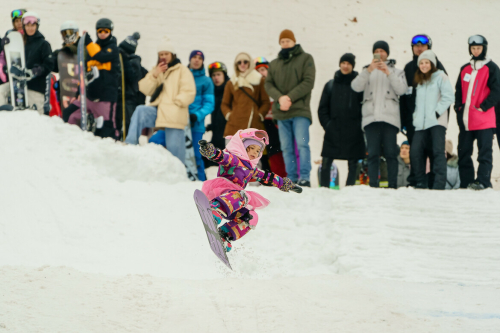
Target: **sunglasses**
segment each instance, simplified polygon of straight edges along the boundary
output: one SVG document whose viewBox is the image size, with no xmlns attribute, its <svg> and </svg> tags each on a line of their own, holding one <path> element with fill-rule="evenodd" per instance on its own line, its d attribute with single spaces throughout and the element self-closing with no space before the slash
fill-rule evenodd
<svg viewBox="0 0 500 333">
<path fill-rule="evenodd" d="M 470 37 L 469 36 L 468 43 L 471 45 L 477 44 L 475 45 L 480 45 L 484 44 L 484 38 L 482 36 L 478 35 L 475 35 Z"/>
<path fill-rule="evenodd" d="M 26 11 L 25 9 L 20 9 L 12 11 L 11 16 L 12 19 L 18 18 L 22 18 L 22 17 Z"/>
<path fill-rule="evenodd" d="M 238 61 L 237 64 L 239 65 L 243 64 L 248 65 L 249 63 L 249 61 L 245 60 L 241 60 L 243 61 Z"/>
<path fill-rule="evenodd" d="M 412 45 L 420 44 L 424 45 L 428 45 L 430 41 L 428 37 L 429 36 L 423 35 L 417 35 L 413 37 L 412 41 Z"/>
<path fill-rule="evenodd" d="M 97 33 L 101 34 L 99 33 L 109 33 L 111 32 L 110 29 L 104 28 L 100 28 L 102 29 L 98 29 L 97 32 Z"/>
</svg>

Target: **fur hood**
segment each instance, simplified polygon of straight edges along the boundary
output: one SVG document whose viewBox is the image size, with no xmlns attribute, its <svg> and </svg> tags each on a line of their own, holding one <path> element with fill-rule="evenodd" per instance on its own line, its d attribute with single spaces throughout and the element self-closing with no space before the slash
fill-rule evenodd
<svg viewBox="0 0 500 333">
<path fill-rule="evenodd" d="M 245 77 L 237 76 L 232 76 L 231 80 L 235 89 L 236 90 L 241 87 L 245 87 L 249 88 L 253 91 L 254 90 L 253 86 L 257 86 L 261 83 L 262 75 L 254 69 Z"/>
</svg>

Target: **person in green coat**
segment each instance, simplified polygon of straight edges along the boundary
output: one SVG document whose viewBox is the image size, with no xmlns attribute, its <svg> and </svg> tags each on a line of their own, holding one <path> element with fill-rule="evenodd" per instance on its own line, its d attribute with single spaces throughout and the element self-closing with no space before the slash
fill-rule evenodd
<svg viewBox="0 0 500 333">
<path fill-rule="evenodd" d="M 310 186 L 310 180 L 311 162 L 309 142 L 309 127 L 312 122 L 311 107 L 310 109 L 311 92 L 314 86 L 315 76 L 315 66 L 313 58 L 310 54 L 305 53 L 301 46 L 297 44 L 293 32 L 289 30 L 283 30 L 280 35 L 279 42 L 282 48 L 277 58 L 270 63 L 268 73 L 265 84 L 265 88 L 268 94 L 275 102 L 272 107 L 273 118 L 278 121 L 279 136 L 285 162 L 286 170 L 289 178 L 301 186 Z M 300 166 L 300 176 L 297 172 L 297 163 L 294 146 L 294 141 L 296 141 L 299 154 Z"/>
</svg>

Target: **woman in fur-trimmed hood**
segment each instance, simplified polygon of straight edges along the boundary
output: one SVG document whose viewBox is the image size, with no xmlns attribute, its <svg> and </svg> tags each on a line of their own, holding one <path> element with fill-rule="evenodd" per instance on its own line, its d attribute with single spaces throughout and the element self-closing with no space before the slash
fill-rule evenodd
<svg viewBox="0 0 500 333">
<path fill-rule="evenodd" d="M 234 64 L 235 74 L 227 84 L 225 88 L 221 106 L 221 110 L 227 121 L 224 133 L 224 136 L 234 135 L 237 131 L 249 128 L 264 129 L 264 117 L 270 107 L 270 101 L 264 87 L 265 78 L 254 69 L 255 66 L 249 54 L 242 52 L 236 56 Z"/>
</svg>

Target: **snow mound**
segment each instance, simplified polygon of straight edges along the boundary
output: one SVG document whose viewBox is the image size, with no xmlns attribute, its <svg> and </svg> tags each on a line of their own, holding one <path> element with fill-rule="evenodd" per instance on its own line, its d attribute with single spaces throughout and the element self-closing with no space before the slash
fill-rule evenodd
<svg viewBox="0 0 500 333">
<path fill-rule="evenodd" d="M 130 180 L 163 182 L 171 184 L 187 179 L 184 166 L 166 150 L 156 145 L 149 145 L 145 148 L 137 146 L 124 146 L 109 139 L 102 139 L 94 136 L 90 133 L 82 132 L 77 126 L 65 124 L 60 118 L 40 116 L 36 111 L 22 111 L 20 112 L 0 112 L 0 156 L 9 155 L 8 159 L 3 158 L 3 163 L 14 165 L 20 174 L 29 170 L 33 164 L 37 172 L 46 176 L 71 176 L 71 178 L 84 180 L 110 178 L 120 181 Z"/>
</svg>

